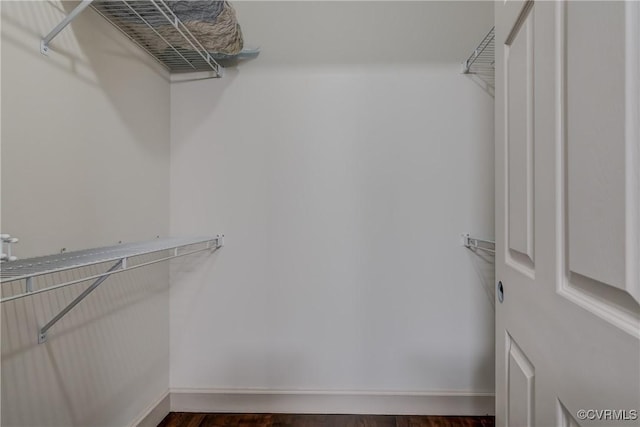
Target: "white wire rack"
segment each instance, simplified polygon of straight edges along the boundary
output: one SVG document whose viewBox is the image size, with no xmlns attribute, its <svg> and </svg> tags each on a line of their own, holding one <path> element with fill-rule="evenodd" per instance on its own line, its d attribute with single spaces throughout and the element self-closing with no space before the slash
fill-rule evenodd
<svg viewBox="0 0 640 427">
<path fill-rule="evenodd" d="M 465 74 L 472 74 L 476 75 L 487 84 L 491 87 L 495 87 L 494 79 L 495 73 L 495 31 L 493 27 L 483 39 L 466 61 L 463 62 L 462 71 Z"/>
<path fill-rule="evenodd" d="M 70 252 L 3 263 L 0 272 L 0 283 L 4 284 L 21 280 L 25 281 L 24 292 L 1 298 L 0 303 L 56 289 L 85 281 L 99 278 L 177 257 L 187 255 L 205 250 L 220 248 L 223 243 L 223 235 L 218 235 L 214 237 L 186 238 L 161 238 L 150 241 L 124 244 L 113 246 Z M 108 262 L 121 262 L 121 266 L 115 270 L 95 275 L 81 277 L 71 281 L 43 287 L 34 287 L 33 279 L 37 277 Z M 168 250 L 172 250 L 170 255 L 148 262 L 128 266 L 128 260 L 134 257 Z"/>
<path fill-rule="evenodd" d="M 218 235 L 214 237 L 184 238 L 164 238 L 151 241 L 123 244 L 107 247 L 70 252 L 3 263 L 0 272 L 0 283 L 4 284 L 24 280 L 24 285 L 19 292 L 4 297 L 4 285 L 3 290 L 2 303 L 88 281 L 94 282 L 38 331 L 38 343 L 46 342 L 48 330 L 108 278 L 110 275 L 142 267 L 199 252 L 216 250 L 223 246 L 224 236 Z M 111 264 L 105 272 L 97 274 L 85 273 L 88 269 L 81 270 L 78 278 L 60 283 L 51 284 L 51 281 L 44 281 L 44 285 L 36 282 L 35 278 L 42 277 L 69 270 L 98 265 Z M 159 256 L 151 260 L 136 261 L 143 255 L 158 254 Z"/>
<path fill-rule="evenodd" d="M 470 236 L 467 232 L 466 234 L 462 234 L 462 245 L 469 249 L 473 251 L 481 250 L 495 255 L 495 241 L 476 238 Z"/>
<path fill-rule="evenodd" d="M 82 0 L 80 4 L 57 26 L 46 36 L 41 41 L 41 52 L 46 55 L 49 50 L 49 44 L 54 37 L 85 9 L 90 6 L 104 18 L 122 32 L 172 73 L 204 71 L 213 71 L 216 77 L 222 76 L 223 68 L 216 62 L 199 41 L 180 20 L 163 0 L 133 0 L 129 1 L 103 0 Z"/>
</svg>

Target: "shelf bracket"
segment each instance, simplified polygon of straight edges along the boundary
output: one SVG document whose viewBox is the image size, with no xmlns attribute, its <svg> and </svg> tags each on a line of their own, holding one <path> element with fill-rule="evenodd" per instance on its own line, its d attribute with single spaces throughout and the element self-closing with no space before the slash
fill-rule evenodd
<svg viewBox="0 0 640 427">
<path fill-rule="evenodd" d="M 41 40 L 40 47 L 40 52 L 44 55 L 48 55 L 50 42 L 68 25 L 91 4 L 94 0 L 82 0 L 66 17 Z"/>
<path fill-rule="evenodd" d="M 38 336 L 38 343 L 41 344 L 47 341 L 47 331 L 93 291 L 111 275 L 107 273 L 112 273 L 125 266 L 126 258 L 117 261 L 106 273 L 95 281 L 60 312 L 44 326 L 40 330 Z"/>
</svg>

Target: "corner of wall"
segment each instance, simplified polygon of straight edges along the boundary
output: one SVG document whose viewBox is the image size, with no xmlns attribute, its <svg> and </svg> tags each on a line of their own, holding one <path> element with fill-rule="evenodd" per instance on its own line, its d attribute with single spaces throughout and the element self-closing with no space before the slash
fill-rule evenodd
<svg viewBox="0 0 640 427">
<path fill-rule="evenodd" d="M 157 427 L 162 420 L 170 413 L 170 395 L 168 390 L 159 397 L 154 403 L 144 410 L 141 414 L 131 425 L 131 427 Z"/>
</svg>

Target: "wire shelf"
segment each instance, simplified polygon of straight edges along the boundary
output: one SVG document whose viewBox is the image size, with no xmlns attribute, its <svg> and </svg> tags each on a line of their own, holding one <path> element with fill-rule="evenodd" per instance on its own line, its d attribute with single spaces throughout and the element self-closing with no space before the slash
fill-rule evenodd
<svg viewBox="0 0 640 427">
<path fill-rule="evenodd" d="M 99 279 L 117 273 L 206 250 L 217 249 L 223 245 L 223 235 L 213 237 L 183 238 L 161 238 L 151 241 L 122 244 L 113 246 L 70 252 L 3 263 L 0 272 L 0 283 L 4 284 L 21 280 L 25 281 L 24 289 L 20 293 L 0 298 L 0 303 L 32 295 L 91 280 Z M 37 277 L 100 264 L 119 262 L 118 268 L 107 272 L 93 275 L 87 274 L 74 280 L 56 284 L 49 284 L 41 288 L 34 286 L 33 279 Z M 169 250 L 173 250 L 169 255 L 150 261 L 136 264 L 128 263 L 128 259 L 143 255 L 156 253 Z"/>
<path fill-rule="evenodd" d="M 199 41 L 180 20 L 163 0 L 138 0 L 126 1 L 104 0 L 96 0 L 90 3 L 92 8 L 139 46 L 147 52 L 168 70 L 173 73 L 203 71 L 214 71 L 219 78 L 222 72 L 221 66 L 216 62 Z"/>
<path fill-rule="evenodd" d="M 139 242 L 32 258 L 13 262 L 4 262 L 0 271 L 0 284 L 24 280 L 24 287 L 11 285 L 6 288 L 20 289 L 11 295 L 0 298 L 2 303 L 88 281 L 94 282 L 86 288 L 72 301 L 38 331 L 38 343 L 46 343 L 48 331 L 59 321 L 106 280 L 110 275 L 204 251 L 216 250 L 223 246 L 224 236 L 218 235 L 214 237 L 184 238 L 164 238 L 151 241 Z M 70 270 L 93 266 L 102 266 L 108 263 L 112 265 L 106 271 L 98 274 L 88 273 L 88 269 L 80 270 L 79 278 L 59 283 L 47 283 L 42 287 L 37 286 L 32 279 Z M 142 262 L 130 263 L 131 258 L 138 259 L 147 254 L 157 254 L 150 260 L 144 258 Z"/>
<path fill-rule="evenodd" d="M 469 57 L 463 64 L 463 73 L 476 75 L 487 84 L 494 89 L 495 85 L 494 81 L 495 77 L 495 28 L 492 28 Z"/>
<path fill-rule="evenodd" d="M 480 250 L 495 254 L 496 251 L 495 246 L 495 241 L 477 238 L 471 236 L 467 233 L 462 235 L 462 243 L 465 247 L 474 251 Z"/>
</svg>

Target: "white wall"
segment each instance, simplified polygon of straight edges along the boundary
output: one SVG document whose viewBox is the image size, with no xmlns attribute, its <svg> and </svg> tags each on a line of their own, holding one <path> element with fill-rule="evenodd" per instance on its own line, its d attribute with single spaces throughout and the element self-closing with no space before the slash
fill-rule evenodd
<svg viewBox="0 0 640 427">
<path fill-rule="evenodd" d="M 460 70 L 460 63 L 492 25 L 492 3 L 384 2 L 241 2 L 236 4 L 246 39 L 263 47 L 259 59 L 228 69 L 225 78 L 171 84 L 171 233 L 179 235 L 225 232 L 227 246 L 209 259 L 177 261 L 172 268 L 171 307 L 171 389 L 178 394 L 211 397 L 174 404 L 174 409 L 242 409 L 233 395 L 255 410 L 367 411 L 367 397 L 490 396 L 493 391 L 493 265 L 460 246 L 459 234 L 468 231 L 483 237 L 493 235 L 493 99 Z M 302 408 L 286 397 L 301 393 L 351 395 L 364 398 L 346 409 L 335 403 L 310 400 Z M 377 405 L 376 411 L 464 411 L 468 409 L 422 406 L 422 400 L 411 406 Z M 272 399 L 254 400 L 256 391 Z M 224 403 L 214 396 L 232 393 Z"/>
<path fill-rule="evenodd" d="M 146 239 L 167 235 L 169 223 L 168 185 L 169 173 L 169 83 L 152 61 L 92 10 L 86 11 L 54 40 L 49 58 L 39 53 L 39 40 L 71 10 L 75 3 L 2 1 L 2 231 L 20 237 L 15 253 L 22 258 L 58 252 L 63 246 L 70 250 Z M 2 305 L 2 426 L 128 426 L 168 389 L 169 358 L 168 267 L 164 265 L 113 276 L 50 330 L 47 344 L 37 345 L 37 330 L 85 288 L 86 284 Z M 96 274 L 108 267 L 95 268 Z M 61 279 L 76 277 L 74 272 Z"/>
</svg>

